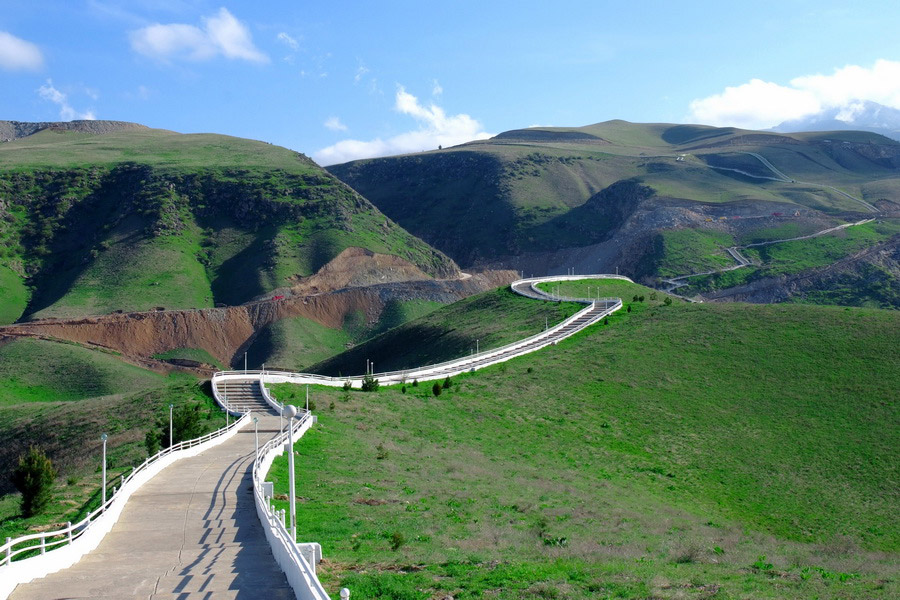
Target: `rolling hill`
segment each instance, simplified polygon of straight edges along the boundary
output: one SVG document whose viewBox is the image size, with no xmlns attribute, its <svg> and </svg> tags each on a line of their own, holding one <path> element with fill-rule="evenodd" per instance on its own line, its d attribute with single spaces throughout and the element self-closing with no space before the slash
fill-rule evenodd
<svg viewBox="0 0 900 600">
<path fill-rule="evenodd" d="M 687 275 L 710 263 L 729 263 L 724 248 L 771 229 L 794 227 L 808 233 L 867 216 L 890 219 L 900 217 L 900 143 L 873 133 L 854 131 L 783 134 L 692 125 L 646 124 L 611 121 L 580 128 L 533 128 L 502 133 L 489 140 L 419 154 L 355 161 L 327 169 L 364 195 L 390 217 L 464 266 L 500 266 L 535 274 L 561 273 L 573 267 L 579 272 L 622 272 L 649 282 L 672 271 Z M 669 253 L 666 237 L 691 236 L 698 242 L 690 253 Z M 883 235 L 877 242 L 900 243 L 893 235 Z M 900 273 L 889 271 L 895 285 L 900 289 Z"/>
<path fill-rule="evenodd" d="M 359 195 L 301 154 L 262 142 L 209 134 L 186 135 L 121 123 L 28 124 L 4 122 L 6 128 L 23 136 L 0 143 L 0 317 L 7 323 L 20 319 L 60 318 L 142 310 L 204 308 L 218 304 L 235 305 L 297 285 L 351 247 L 394 257 L 423 278 L 455 277 L 458 272 L 454 262 L 402 229 Z"/>
<path fill-rule="evenodd" d="M 382 388 L 374 393 L 314 387 L 310 395 L 320 422 L 299 441 L 298 520 L 305 539 L 320 541 L 326 559 L 319 572 L 330 591 L 346 586 L 365 596 L 419 599 L 439 597 L 566 598 L 891 598 L 897 595 L 898 530 L 895 524 L 898 426 L 896 347 L 900 340 L 900 312 L 818 306 L 670 303 L 643 287 L 618 284 L 616 290 L 600 284 L 599 294 L 618 293 L 631 307 L 557 345 L 474 373 L 459 376 L 437 397 L 429 385 Z M 502 337 L 542 316 L 515 310 L 515 299 L 492 292 L 440 309 L 329 361 L 357 365 L 363 350 L 379 364 L 392 341 L 417 350 L 429 361 L 436 347 L 462 339 L 461 352 L 486 324 Z M 279 383 L 273 392 L 286 401 L 303 402 L 303 387 Z M 269 473 L 279 494 L 288 489 L 284 456 Z M 576 293 L 577 283 L 562 284 L 562 294 Z M 533 303 L 556 312 L 554 303 Z"/>
</svg>

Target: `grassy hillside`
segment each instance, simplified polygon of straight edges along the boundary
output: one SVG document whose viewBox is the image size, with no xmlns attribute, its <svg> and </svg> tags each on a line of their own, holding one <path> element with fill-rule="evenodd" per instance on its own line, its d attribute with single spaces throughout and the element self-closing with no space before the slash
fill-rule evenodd
<svg viewBox="0 0 900 600">
<path fill-rule="evenodd" d="M 0 539 L 25 533 L 50 524 L 78 520 L 99 504 L 100 434 L 108 433 L 108 461 L 110 486 L 115 485 L 119 475 L 146 458 L 145 433 L 167 418 L 169 404 L 200 403 L 208 430 L 223 426 L 225 419 L 210 397 L 208 387 L 183 373 L 166 376 L 127 364 L 110 354 L 65 343 L 25 339 L 11 341 L 0 346 L 0 437 L 4 442 L 0 449 Z M 58 471 L 53 500 L 46 513 L 27 519 L 21 518 L 18 497 L 9 479 L 17 460 L 32 444 L 42 448 L 52 460 Z"/>
<path fill-rule="evenodd" d="M 895 391 L 900 385 L 894 350 L 900 343 L 900 317 L 892 311 L 790 306 L 660 304 L 649 299 L 558 345 L 472 375 L 457 377 L 451 389 L 435 399 L 427 386 L 370 393 L 315 389 L 319 423 L 298 444 L 298 513 L 300 538 L 322 542 L 326 559 L 319 572 L 331 591 L 344 586 L 365 597 L 420 599 L 435 597 L 562 598 L 632 597 L 675 598 L 888 598 L 897 596 L 898 530 L 895 525 L 898 417 Z M 278 490 L 286 491 L 283 459 L 272 468 Z M 487 310 L 482 320 L 505 320 L 504 313 Z M 288 383 L 275 394 L 291 394 Z"/>
<path fill-rule="evenodd" d="M 397 370 L 441 362 L 470 354 L 477 348 L 483 351 L 541 332 L 547 323 L 552 325 L 584 307 L 574 303 L 542 303 L 519 296 L 506 287 L 465 299 L 389 330 L 347 351 L 310 366 L 308 371 L 334 376 L 363 374 L 368 360 L 374 361 L 377 372 Z M 505 315 L 501 320 L 496 318 L 497 314 Z"/>
<path fill-rule="evenodd" d="M 384 217 L 375 207 L 302 155 L 265 143 L 213 135 L 184 135 L 158 130 L 141 130 L 94 135 L 71 131 L 47 130 L 0 146 L 0 296 L 4 301 L 3 323 L 21 317 L 61 317 L 156 308 L 188 308 L 241 303 L 311 274 L 348 247 L 361 247 L 406 259 L 433 276 L 446 276 L 456 271 L 452 262 Z"/>
<path fill-rule="evenodd" d="M 466 266 L 498 262 L 536 274 L 562 272 L 574 258 L 591 271 L 620 267 L 627 274 L 652 277 L 671 275 L 674 269 L 688 266 L 706 270 L 722 262 L 721 254 L 712 260 L 683 254 L 703 249 L 725 237 L 745 237 L 754 230 L 785 226 L 817 230 L 872 212 L 850 196 L 897 210 L 900 143 L 875 134 L 859 132 L 830 132 L 826 135 L 773 133 L 688 125 L 642 124 L 614 121 L 578 128 L 536 128 L 506 132 L 488 140 L 421 154 L 372 159 L 331 166 L 329 170 L 362 194 L 401 225 Z M 571 254 L 554 252 L 606 243 L 612 244 L 608 249 Z M 677 240 L 657 237 L 671 229 L 690 230 Z M 534 254 L 545 256 L 545 261 L 533 261 Z"/>
</svg>

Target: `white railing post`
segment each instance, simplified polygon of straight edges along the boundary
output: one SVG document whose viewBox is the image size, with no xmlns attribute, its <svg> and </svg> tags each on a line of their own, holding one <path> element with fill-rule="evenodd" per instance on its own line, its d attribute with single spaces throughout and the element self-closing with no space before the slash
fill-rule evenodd
<svg viewBox="0 0 900 600">
<path fill-rule="evenodd" d="M 42 535 L 40 539 L 41 543 L 40 546 L 41 550 L 41 554 L 45 554 L 46 550 L 46 537 Z"/>
<path fill-rule="evenodd" d="M 73 540 L 72 525 L 71 521 L 69 521 L 68 523 L 67 521 L 68 536 L 67 534 L 68 539 L 68 543 L 71 544 Z"/>
</svg>

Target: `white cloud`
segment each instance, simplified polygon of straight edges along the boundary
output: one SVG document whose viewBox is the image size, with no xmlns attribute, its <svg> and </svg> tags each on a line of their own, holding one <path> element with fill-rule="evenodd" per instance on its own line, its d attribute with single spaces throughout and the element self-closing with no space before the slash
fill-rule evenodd
<svg viewBox="0 0 900 600">
<path fill-rule="evenodd" d="M 356 72 L 354 76 L 354 83 L 358 83 L 371 71 L 365 65 L 361 64 L 358 67 Z"/>
<path fill-rule="evenodd" d="M 356 159 L 407 153 L 436 149 L 440 146 L 450 146 L 473 140 L 490 138 L 491 134 L 484 132 L 480 123 L 467 114 L 447 115 L 442 108 L 433 103 L 428 106 L 421 105 L 417 98 L 407 92 L 403 87 L 399 87 L 395 99 L 395 109 L 402 114 L 412 116 L 418 123 L 418 128 L 383 140 L 379 138 L 368 141 L 348 139 L 320 150 L 313 155 L 320 164 L 329 165 Z"/>
<path fill-rule="evenodd" d="M 844 108 L 844 114 L 852 114 L 852 104 L 857 100 L 868 100 L 900 109 L 900 61 L 878 60 L 871 68 L 851 65 L 836 70 L 830 75 L 809 75 L 793 78 L 787 86 L 755 79 L 736 87 L 728 87 L 721 93 L 691 101 L 689 120 L 703 124 L 761 129 L 772 127 L 784 121 L 796 119 L 831 108 Z"/>
<path fill-rule="evenodd" d="M 290 49 L 295 51 L 299 49 L 299 42 L 294 38 L 285 32 L 281 32 L 277 35 L 277 39 L 287 45 Z"/>
<path fill-rule="evenodd" d="M 325 121 L 323 125 L 327 128 L 333 131 L 345 131 L 348 129 L 346 125 L 342 123 L 339 117 L 334 116 L 329 118 Z"/>
<path fill-rule="evenodd" d="M 69 121 L 77 119 L 82 120 L 92 120 L 96 119 L 95 114 L 90 110 L 80 113 L 71 106 L 68 100 L 68 96 L 54 87 L 52 80 L 48 79 L 46 83 L 40 87 L 37 91 L 40 97 L 53 103 L 58 105 L 60 110 L 60 119 L 64 121 Z"/>
<path fill-rule="evenodd" d="M 196 61 L 208 60 L 220 55 L 226 58 L 244 60 L 261 63 L 268 62 L 269 58 L 254 46 L 249 30 L 226 9 L 222 7 L 217 14 L 201 19 L 202 27 L 185 24 L 155 24 L 131 32 L 130 37 L 132 49 L 143 55 L 160 60 L 181 59 Z"/>
<path fill-rule="evenodd" d="M 38 46 L 4 31 L 0 31 L 0 69 L 12 71 L 18 70 L 35 71 L 42 67 L 44 61 L 42 53 Z"/>
<path fill-rule="evenodd" d="M 434 96 L 438 96 L 442 95 L 443 91 L 443 89 L 437 79 L 434 79 L 433 82 L 432 91 L 432 95 Z"/>
</svg>

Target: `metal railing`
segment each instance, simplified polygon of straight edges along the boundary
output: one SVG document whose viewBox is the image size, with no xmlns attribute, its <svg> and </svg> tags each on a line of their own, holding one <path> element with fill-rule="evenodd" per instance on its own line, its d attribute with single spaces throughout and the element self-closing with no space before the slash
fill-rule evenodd
<svg viewBox="0 0 900 600">
<path fill-rule="evenodd" d="M 263 484 L 267 473 L 275 457 L 283 453 L 288 439 L 292 437 L 295 441 L 314 423 L 312 413 L 306 412 L 290 421 L 286 429 L 260 447 L 253 463 L 252 472 L 254 497 L 257 513 L 275 558 L 284 573 L 296 596 L 302 600 L 330 600 L 328 595 L 318 578 L 313 565 L 308 561 L 287 525 L 284 510 L 276 511 L 265 493 Z M 282 407 L 266 390 L 263 394 L 276 405 Z"/>
<path fill-rule="evenodd" d="M 195 439 L 183 441 L 162 450 L 146 460 L 126 477 L 121 480 L 121 486 L 113 488 L 113 492 L 105 503 L 90 513 L 82 520 L 74 524 L 70 523 L 63 529 L 26 535 L 13 539 L 8 539 L 0 548 L 0 568 L 13 563 L 16 556 L 26 553 L 39 552 L 44 555 L 50 549 L 70 544 L 85 534 L 91 525 L 119 500 L 122 492 L 128 484 L 159 460 L 182 450 L 187 450 L 224 435 L 234 429 L 246 425 L 250 416 L 246 414 L 241 418 L 228 426 Z"/>
</svg>

